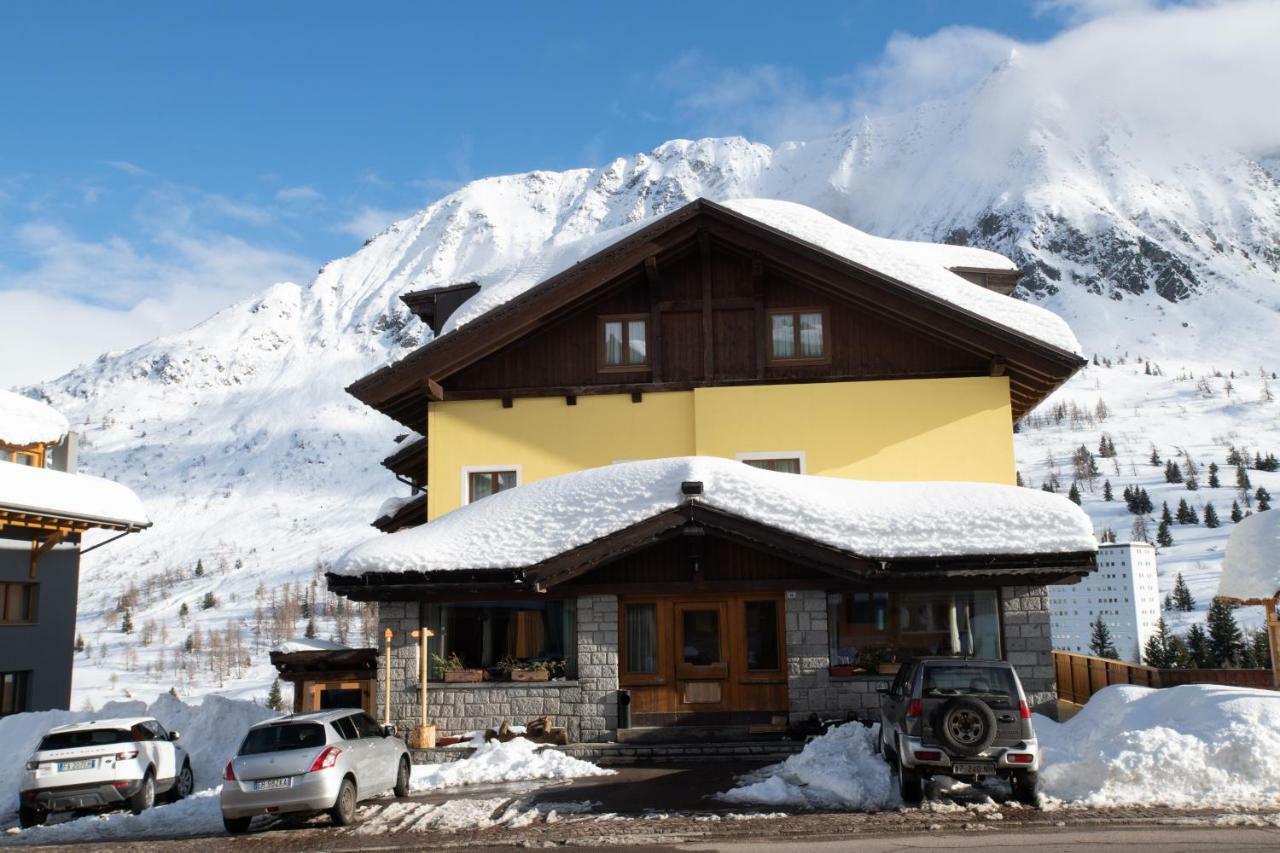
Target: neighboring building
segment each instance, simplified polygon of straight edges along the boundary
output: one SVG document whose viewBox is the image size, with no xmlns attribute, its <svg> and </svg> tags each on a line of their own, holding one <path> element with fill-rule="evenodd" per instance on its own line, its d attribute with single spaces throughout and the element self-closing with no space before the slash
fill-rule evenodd
<svg viewBox="0 0 1280 853">
<path fill-rule="evenodd" d="M 1009 260 L 982 250 L 876 239 L 800 205 L 755 200 L 721 205 L 698 200 L 660 218 L 550 251 L 502 278 L 406 294 L 405 301 L 437 335 L 429 344 L 350 386 L 351 394 L 420 434 L 382 463 L 418 490 L 415 500 L 385 503 L 375 524 L 391 534 L 355 549 L 328 577 L 330 588 L 353 599 L 377 601 L 392 650 L 389 717 L 403 726 L 417 722 L 420 661 L 414 631 L 431 630 L 430 653 L 497 676 L 509 665 L 547 667 L 554 680 L 447 684 L 431 665 L 430 718 L 447 732 L 552 714 L 579 740 L 610 738 L 618 734 L 618 690 L 629 690 L 631 726 L 773 727 L 810 716 L 869 716 L 897 663 L 912 653 L 949 652 L 1005 657 L 1017 666 L 1036 706 L 1052 713 L 1055 697 L 1045 586 L 1092 572 L 1096 547 L 1086 515 L 1064 498 L 1015 487 L 1013 423 L 1084 365 L 1076 341 L 1060 317 L 1004 295 L 1018 274 Z"/>
<path fill-rule="evenodd" d="M 28 711 L 69 708 L 72 677 L 81 535 L 96 528 L 122 535 L 151 526 L 140 502 L 130 490 L 109 480 L 76 473 L 76 438 L 61 415 L 43 403 L 0 389 L 0 715 Z"/>
<path fill-rule="evenodd" d="M 1050 586 L 1049 601 L 1052 620 L 1054 649 L 1089 654 L 1094 623 L 1100 615 L 1110 631 L 1114 644 L 1122 660 L 1141 663 L 1141 651 L 1154 630 L 1161 613 L 1155 547 L 1142 542 L 1101 545 L 1097 553 L 1097 571 L 1076 584 Z"/>
</svg>

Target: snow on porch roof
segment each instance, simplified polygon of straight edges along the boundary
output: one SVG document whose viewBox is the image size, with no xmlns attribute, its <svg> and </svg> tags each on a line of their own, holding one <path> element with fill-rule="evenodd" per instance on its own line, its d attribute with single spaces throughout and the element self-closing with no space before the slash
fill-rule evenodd
<svg viewBox="0 0 1280 853">
<path fill-rule="evenodd" d="M 720 202 L 721 206 L 843 259 L 885 274 L 907 285 L 1026 336 L 1079 356 L 1083 349 L 1065 320 L 1047 309 L 984 288 L 951 271 L 954 267 L 1014 271 L 1017 265 L 1002 255 L 977 248 L 891 239 L 871 235 L 802 204 L 769 199 L 740 199 Z M 473 279 L 482 288 L 447 319 L 440 334 L 446 334 L 478 318 L 585 259 L 658 220 L 641 220 L 554 246 L 494 269 L 466 271 L 465 277 Z"/>
<path fill-rule="evenodd" d="M 23 446 L 39 443 L 54 444 L 60 441 L 69 429 L 69 423 L 63 415 L 44 402 L 0 388 L 0 443 Z"/>
<path fill-rule="evenodd" d="M 996 484 L 953 482 L 876 482 L 772 472 L 718 457 L 679 457 L 616 464 L 546 479 L 479 500 L 421 526 L 378 537 L 353 548 L 339 560 L 332 573 L 347 576 L 380 573 L 527 568 L 692 501 L 868 559 L 891 559 L 1093 552 L 1097 548 L 1088 515 L 1066 498 L 1036 490 Z M 684 481 L 701 481 L 704 494 L 690 499 L 680 492 Z"/>
<path fill-rule="evenodd" d="M 1274 598 L 1280 591 L 1280 511 L 1269 510 L 1256 513 L 1235 525 L 1229 537 L 1217 595 L 1243 601 L 1254 601 Z"/>
<path fill-rule="evenodd" d="M 143 528 L 151 525 L 142 502 L 128 487 L 106 479 L 85 474 L 72 474 L 55 470 L 27 466 L 9 462 L 0 462 L 0 510 L 86 522 L 91 526 L 105 526 L 131 528 Z"/>
</svg>

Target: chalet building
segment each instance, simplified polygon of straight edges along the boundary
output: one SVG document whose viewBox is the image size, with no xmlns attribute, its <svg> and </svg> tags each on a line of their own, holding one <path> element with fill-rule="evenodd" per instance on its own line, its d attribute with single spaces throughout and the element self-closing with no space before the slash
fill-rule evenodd
<svg viewBox="0 0 1280 853">
<path fill-rule="evenodd" d="M 1046 585 L 1076 580 L 1094 570 L 1096 546 L 1087 517 L 1065 498 L 1015 486 L 1013 424 L 1084 365 L 1076 340 L 1060 317 L 1007 296 L 1018 280 L 1015 265 L 990 251 L 874 238 L 807 208 L 782 201 L 696 202 L 661 217 L 551 251 L 500 278 L 408 293 L 403 300 L 436 333 L 428 345 L 354 383 L 348 391 L 417 434 L 382 463 L 417 492 L 384 505 L 375 524 L 386 534 L 354 548 L 327 577 L 331 589 L 357 600 L 378 601 L 391 659 L 379 662 L 377 698 L 392 721 L 409 728 L 419 720 L 422 673 L 429 675 L 428 718 L 448 733 L 551 714 L 577 740 L 599 740 L 706 725 L 728 733 L 763 731 L 803 719 L 875 715 L 877 693 L 909 654 L 947 653 L 1006 658 L 1017 667 L 1037 708 L 1052 713 L 1056 703 Z"/>
<path fill-rule="evenodd" d="M 151 526 L 141 503 L 129 489 L 114 482 L 76 472 L 77 442 L 64 417 L 43 403 L 0 389 L 0 716 L 17 712 L 70 708 L 80 554 L 99 545 L 81 550 L 81 536 L 88 530 L 103 530 L 120 536 Z"/>
</svg>

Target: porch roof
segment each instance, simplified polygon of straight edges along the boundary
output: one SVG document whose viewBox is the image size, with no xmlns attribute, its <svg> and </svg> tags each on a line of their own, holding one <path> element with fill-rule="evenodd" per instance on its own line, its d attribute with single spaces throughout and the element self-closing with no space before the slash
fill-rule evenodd
<svg viewBox="0 0 1280 853">
<path fill-rule="evenodd" d="M 637 544 L 694 521 L 727 528 L 749 526 L 755 539 L 767 530 L 779 549 L 831 558 L 832 563 L 916 564 L 954 559 L 967 564 L 1004 565 L 1015 571 L 1020 562 L 1034 563 L 1049 555 L 1092 555 L 1097 547 L 1088 517 L 1078 506 L 1059 496 L 1013 486 L 962 482 L 875 482 L 771 472 L 719 457 L 681 457 L 616 464 L 539 481 L 470 504 L 420 527 L 386 535 L 356 546 L 339 560 L 331 574 L 341 577 L 413 575 L 418 577 L 506 570 L 516 577 L 527 570 L 537 582 L 591 563 L 593 550 L 603 559 L 633 538 Z"/>
<path fill-rule="evenodd" d="M 12 527 L 67 528 L 78 530 L 95 527 L 107 529 L 133 531 L 150 527 L 151 523 L 140 500 L 128 487 L 106 479 L 85 474 L 76 474 L 0 461 L 0 528 Z"/>
</svg>

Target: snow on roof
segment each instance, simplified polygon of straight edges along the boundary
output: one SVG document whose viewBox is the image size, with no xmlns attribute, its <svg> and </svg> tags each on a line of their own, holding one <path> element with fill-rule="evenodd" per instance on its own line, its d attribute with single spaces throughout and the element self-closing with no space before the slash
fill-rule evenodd
<svg viewBox="0 0 1280 853">
<path fill-rule="evenodd" d="M 740 199 L 721 203 L 726 208 L 854 263 L 868 267 L 1004 327 L 1078 355 L 1083 350 L 1067 323 L 1051 311 L 989 290 L 950 271 L 953 267 L 1016 271 L 1016 264 L 1000 254 L 970 247 L 896 240 L 873 236 L 802 204 L 768 199 Z M 508 265 L 475 274 L 473 278 L 482 288 L 447 320 L 440 334 L 447 334 L 657 220 L 641 220 L 547 248 Z"/>
<path fill-rule="evenodd" d="M 1082 509 L 1061 496 L 1013 486 L 960 482 L 877 482 L 771 472 L 731 460 L 709 457 L 679 457 L 616 464 L 543 480 L 497 494 L 455 510 L 423 526 L 378 537 L 353 548 L 335 565 L 335 574 L 354 575 L 376 572 L 437 571 L 527 567 L 672 509 L 690 500 L 680 493 L 682 481 L 703 481 L 702 504 L 871 559 L 1095 551 L 1096 544 L 1089 519 Z"/>
<path fill-rule="evenodd" d="M 65 417 L 46 403 L 0 388 L 0 443 L 22 446 L 38 443 L 54 444 L 60 441 L 69 430 L 69 423 Z"/>
<path fill-rule="evenodd" d="M 1249 516 L 1234 526 L 1228 539 L 1217 596 L 1245 600 L 1274 598 L 1280 591 L 1280 528 L 1280 511 L 1268 510 Z"/>
<path fill-rule="evenodd" d="M 416 496 L 410 496 L 406 497 L 392 497 L 384 500 L 377 511 L 375 519 L 379 519 L 390 516 L 406 505 L 412 502 Z"/>
<path fill-rule="evenodd" d="M 289 653 L 313 651 L 347 650 L 351 647 L 332 641 L 319 638 L 304 638 L 290 639 L 276 646 L 272 651 L 283 653 Z"/>
<path fill-rule="evenodd" d="M 0 461 L 0 508 L 76 519 L 142 527 L 150 525 L 144 506 L 137 496 L 127 486 L 95 476 L 70 473 Z"/>
</svg>

